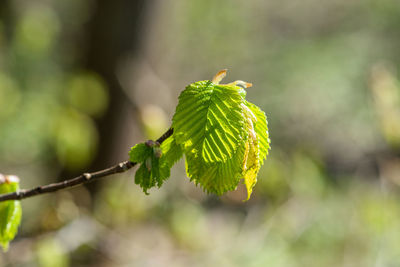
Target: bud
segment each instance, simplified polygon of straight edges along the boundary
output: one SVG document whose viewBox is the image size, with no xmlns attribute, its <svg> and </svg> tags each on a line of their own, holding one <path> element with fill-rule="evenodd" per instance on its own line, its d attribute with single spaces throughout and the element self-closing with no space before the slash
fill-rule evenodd
<svg viewBox="0 0 400 267">
<path fill-rule="evenodd" d="M 0 184 L 7 183 L 7 184 L 14 183 L 19 183 L 19 178 L 17 176 L 13 175 L 6 175 L 0 174 Z"/>
<path fill-rule="evenodd" d="M 7 175 L 6 174 L 5 179 L 7 183 L 19 183 L 19 179 L 18 176 L 14 175 Z"/>
<path fill-rule="evenodd" d="M 153 140 L 149 140 L 145 142 L 145 145 L 149 147 L 154 147 L 155 146 L 155 142 Z"/>
<path fill-rule="evenodd" d="M 217 84 L 219 84 L 222 79 L 226 76 L 227 70 L 228 69 L 222 69 L 224 70 L 220 70 L 214 77 L 213 76 L 212 83 Z"/>
<path fill-rule="evenodd" d="M 162 152 L 161 148 L 157 147 L 155 147 L 154 149 L 153 147 L 154 154 L 156 158 L 160 158 L 162 156 Z"/>
<path fill-rule="evenodd" d="M 150 157 L 146 159 L 145 163 L 146 167 L 149 172 L 151 171 L 152 165 L 151 157 Z"/>
</svg>

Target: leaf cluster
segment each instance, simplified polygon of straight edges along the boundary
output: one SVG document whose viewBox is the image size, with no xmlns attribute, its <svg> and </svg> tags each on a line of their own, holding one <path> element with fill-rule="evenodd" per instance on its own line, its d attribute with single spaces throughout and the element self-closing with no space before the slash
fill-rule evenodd
<svg viewBox="0 0 400 267">
<path fill-rule="evenodd" d="M 182 157 L 182 151 L 180 146 L 176 145 L 175 141 L 171 138 L 167 138 L 161 145 L 159 143 L 150 140 L 145 143 L 138 144 L 131 148 L 130 153 L 130 161 L 140 163 L 140 166 L 137 171 L 135 177 L 135 183 L 141 186 L 145 194 L 148 194 L 147 190 L 155 186 L 160 187 L 163 183 L 170 175 L 170 170 L 174 163 Z"/>
<path fill-rule="evenodd" d="M 257 181 L 257 174 L 268 153 L 270 140 L 268 134 L 267 119 L 265 113 L 259 108 L 245 99 L 246 93 L 243 87 L 250 84 L 241 81 L 237 81 L 229 84 L 219 84 L 221 77 L 216 76 L 213 81 L 200 81 L 189 85 L 179 96 L 179 102 L 172 120 L 173 135 L 160 145 L 161 157 L 156 157 L 155 147 L 144 144 L 139 144 L 133 147 L 130 152 L 131 161 L 141 163 L 135 177 L 135 182 L 141 186 L 146 194 L 148 189 L 156 185 L 159 187 L 170 176 L 170 169 L 177 160 L 184 154 L 186 159 L 186 171 L 189 178 L 207 192 L 219 195 L 231 190 L 235 190 L 241 180 L 246 186 L 249 198 Z M 221 75 L 226 76 L 223 70 Z"/>
</svg>

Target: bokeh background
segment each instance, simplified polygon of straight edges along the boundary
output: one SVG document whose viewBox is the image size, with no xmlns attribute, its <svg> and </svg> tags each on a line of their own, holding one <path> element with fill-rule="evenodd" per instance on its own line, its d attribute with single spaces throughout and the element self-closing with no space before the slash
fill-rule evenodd
<svg viewBox="0 0 400 267">
<path fill-rule="evenodd" d="M 400 2 L 396 0 L 363 1 L 333 0 L 219 0 L 1 0 L 0 5 L 0 173 L 19 175 L 22 188 L 63 180 L 86 171 L 98 170 L 127 159 L 130 147 L 138 142 L 157 137 L 169 127 L 180 91 L 189 83 L 210 78 L 220 69 L 230 69 L 225 81 L 244 80 L 255 84 L 248 91 L 247 98 L 265 110 L 268 116 L 272 148 L 250 201 L 242 202 L 246 195 L 242 187 L 220 198 L 204 193 L 186 178 L 182 161 L 173 168 L 171 178 L 159 189 L 153 189 L 147 197 L 134 183 L 134 171 L 110 177 L 92 184 L 23 201 L 23 222 L 7 253 L 0 252 L 0 266 L 249 266 L 290 267 L 295 266 L 400 267 Z"/>
</svg>

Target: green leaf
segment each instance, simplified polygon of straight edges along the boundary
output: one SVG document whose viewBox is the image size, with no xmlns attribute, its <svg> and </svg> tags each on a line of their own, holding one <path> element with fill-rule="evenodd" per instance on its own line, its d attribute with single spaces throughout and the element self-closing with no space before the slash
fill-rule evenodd
<svg viewBox="0 0 400 267">
<path fill-rule="evenodd" d="M 254 123 L 254 129 L 257 136 L 258 141 L 259 145 L 259 154 L 260 164 L 262 165 L 268 154 L 268 152 L 270 148 L 270 140 L 269 136 L 267 118 L 265 114 L 260 108 L 253 104 L 247 101 L 246 100 L 246 105 L 250 110 L 253 114 L 256 119 Z"/>
<path fill-rule="evenodd" d="M 160 171 L 159 158 L 158 158 L 153 155 L 148 159 L 150 159 L 152 168 L 151 169 L 151 179 L 154 180 L 154 184 L 159 185 L 157 184 L 162 184 L 162 179 L 160 175 Z"/>
<path fill-rule="evenodd" d="M 21 220 L 22 212 L 20 201 L 12 200 L 0 202 L 0 245 L 2 246 L 4 251 L 7 251 L 9 242 L 13 240 L 16 234 Z M 18 190 L 19 186 L 18 179 L 9 179 L 1 179 L 4 181 L 0 181 L 0 194 L 4 194 L 14 192 Z M 13 177 L 12 175 L 8 177 Z"/>
<path fill-rule="evenodd" d="M 137 145 L 130 151 L 136 152 L 142 156 L 134 158 L 136 160 L 140 160 L 141 165 L 137 171 L 135 177 L 135 183 L 140 185 L 145 193 L 148 194 L 147 190 L 155 186 L 160 187 L 163 183 L 170 175 L 170 170 L 177 160 L 181 159 L 183 152 L 181 146 L 177 145 L 173 137 L 171 136 L 162 143 L 160 147 L 149 147 L 142 153 L 142 147 L 134 149 Z M 143 155 L 147 156 L 146 159 Z M 150 152 L 149 154 L 148 149 Z"/>
<path fill-rule="evenodd" d="M 184 145 L 184 151 L 186 155 L 190 154 L 195 157 L 207 163 L 216 162 L 224 162 L 233 157 L 239 144 L 246 134 L 244 127 L 245 122 L 242 113 L 243 113 L 241 104 L 245 103 L 236 86 L 220 85 L 216 85 L 209 81 L 202 81 L 191 84 L 183 91 L 179 97 L 179 102 L 173 120 L 174 136 L 178 144 Z"/>
<path fill-rule="evenodd" d="M 247 200 L 251 197 L 252 190 L 255 185 L 257 181 L 257 175 L 259 170 L 261 166 L 259 156 L 259 144 L 256 136 L 254 131 L 253 124 L 249 128 L 249 135 L 247 140 L 245 144 L 245 151 L 244 155 L 242 171 L 242 175 L 247 191 Z"/>
<path fill-rule="evenodd" d="M 131 163 L 132 162 L 136 162 L 140 163 L 146 160 L 153 152 L 152 148 L 143 143 L 141 143 L 132 147 L 129 153 Z"/>
<path fill-rule="evenodd" d="M 147 170 L 145 162 L 144 164 L 143 162 L 136 172 L 135 177 L 135 183 L 141 186 L 143 190 L 143 191 L 146 195 L 148 194 L 147 190 L 155 185 L 154 181 L 151 178 L 151 171 Z"/>
<path fill-rule="evenodd" d="M 243 114 L 246 119 L 246 127 L 248 131 L 248 137 L 245 144 L 245 151 L 243 165 L 243 171 L 242 175 L 247 191 L 247 200 L 251 197 L 252 190 L 255 185 L 257 181 L 257 176 L 265 158 L 268 153 L 269 145 L 270 139 L 269 141 L 268 133 L 267 122 L 265 113 L 252 103 L 246 101 Z"/>
</svg>

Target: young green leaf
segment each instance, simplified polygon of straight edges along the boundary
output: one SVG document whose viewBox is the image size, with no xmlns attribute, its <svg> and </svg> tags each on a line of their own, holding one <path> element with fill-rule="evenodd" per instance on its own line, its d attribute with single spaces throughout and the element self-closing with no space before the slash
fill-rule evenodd
<svg viewBox="0 0 400 267">
<path fill-rule="evenodd" d="M 136 160 L 136 162 L 141 163 L 141 165 L 137 171 L 135 177 L 135 183 L 140 185 L 145 193 L 148 194 L 147 190 L 155 186 L 160 187 L 163 183 L 170 175 L 170 169 L 182 156 L 183 152 L 182 151 L 181 146 L 177 145 L 173 137 L 171 136 L 164 141 L 160 147 L 155 146 L 151 147 L 144 145 L 146 147 L 136 145 L 131 151 L 131 161 Z M 137 153 L 141 156 L 133 156 L 134 153 Z"/>
<path fill-rule="evenodd" d="M 155 185 L 154 180 L 151 179 L 151 171 L 147 170 L 145 162 L 144 164 L 143 162 L 136 172 L 135 177 L 135 183 L 141 186 L 143 190 L 143 191 L 146 195 L 148 194 L 147 190 Z"/>
<path fill-rule="evenodd" d="M 253 104 L 247 101 L 246 100 L 246 105 L 250 110 L 253 114 L 253 116 L 257 119 L 254 123 L 254 130 L 256 134 L 259 145 L 259 156 L 260 164 L 262 165 L 268 154 L 269 148 L 270 150 L 270 141 L 269 136 L 267 119 L 265 114 L 260 108 Z"/>
<path fill-rule="evenodd" d="M 214 162 L 225 162 L 234 155 L 238 145 L 246 133 L 244 127 L 244 119 L 242 115 L 242 109 L 241 105 L 245 101 L 234 86 L 220 85 L 215 84 L 210 81 L 201 81 L 192 84 L 186 87 L 179 97 L 179 102 L 173 120 L 174 137 L 177 143 L 184 145 L 184 150 L 185 154 L 192 154 L 207 163 Z"/>
<path fill-rule="evenodd" d="M 22 212 L 20 201 L 9 200 L 0 203 L 0 244 L 5 252 L 8 248 L 9 242 L 13 240 L 16 234 L 21 220 Z M 0 194 L 15 192 L 19 189 L 19 179 L 15 176 L 6 176 L 0 175 Z"/>
<path fill-rule="evenodd" d="M 174 137 L 177 143 L 183 145 L 186 161 L 186 170 L 188 177 L 206 191 L 220 195 L 230 190 L 234 190 L 242 178 L 247 190 L 248 200 L 257 181 L 257 175 L 262 164 L 268 153 L 270 143 L 265 113 L 255 105 L 245 100 L 246 93 L 244 89 L 252 85 L 242 81 L 238 81 L 224 85 L 218 85 L 219 81 L 225 76 L 226 71 L 219 71 L 212 81 L 197 82 L 186 87 L 179 97 L 179 102 L 173 119 Z"/>
<path fill-rule="evenodd" d="M 256 134 L 254 130 L 254 124 L 256 119 L 250 115 L 252 113 L 245 112 L 245 116 L 247 117 L 248 127 L 248 137 L 245 144 L 245 149 L 243 165 L 243 173 L 242 173 L 244 181 L 247 191 L 247 200 L 251 197 L 252 190 L 255 185 L 257 181 L 257 175 L 259 170 L 261 166 L 259 158 L 259 145 L 258 140 Z"/>
</svg>

